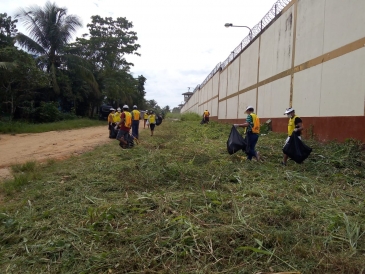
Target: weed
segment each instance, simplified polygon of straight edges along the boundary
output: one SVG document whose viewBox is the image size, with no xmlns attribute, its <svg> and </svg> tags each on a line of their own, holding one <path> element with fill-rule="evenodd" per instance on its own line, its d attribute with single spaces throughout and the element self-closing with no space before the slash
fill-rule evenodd
<svg viewBox="0 0 365 274">
<path fill-rule="evenodd" d="M 201 116 L 189 114 L 183 118 L 167 118 L 163 124 L 156 128 L 154 138 L 150 138 L 147 130 L 141 132 L 141 144 L 130 150 L 121 151 L 116 143 L 107 144 L 85 154 L 62 161 L 51 161 L 41 165 L 32 162 L 13 167 L 14 180 L 5 181 L 0 188 L 3 193 L 0 208 L 0 272 L 5 273 L 227 273 L 285 272 L 298 273 L 363 273 L 364 235 L 364 198 L 358 193 L 364 193 L 365 156 L 360 143 L 350 140 L 343 144 L 335 143 L 321 144 L 312 139 L 305 141 L 314 149 L 312 154 L 301 166 L 290 161 L 285 169 L 280 165 L 284 135 L 271 132 L 261 136 L 257 146 L 265 160 L 261 163 L 247 161 L 242 151 L 230 156 L 226 150 L 226 143 L 231 126 L 212 122 L 204 126 L 200 125 Z"/>
</svg>

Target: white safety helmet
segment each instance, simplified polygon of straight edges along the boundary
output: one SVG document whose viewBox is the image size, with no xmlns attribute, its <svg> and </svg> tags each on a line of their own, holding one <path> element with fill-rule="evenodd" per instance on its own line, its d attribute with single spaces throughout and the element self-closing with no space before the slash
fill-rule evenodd
<svg viewBox="0 0 365 274">
<path fill-rule="evenodd" d="M 294 111 L 294 109 L 290 107 L 291 108 L 287 108 L 284 114 L 285 115 L 290 113 Z"/>
</svg>

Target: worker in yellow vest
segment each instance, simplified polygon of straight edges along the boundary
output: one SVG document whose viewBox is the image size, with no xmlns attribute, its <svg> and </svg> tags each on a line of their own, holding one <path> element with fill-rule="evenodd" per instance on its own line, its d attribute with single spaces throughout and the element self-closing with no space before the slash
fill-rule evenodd
<svg viewBox="0 0 365 274">
<path fill-rule="evenodd" d="M 144 113 L 144 117 L 143 115 L 144 121 L 144 130 L 146 126 L 146 122 L 148 121 L 148 111 L 147 109 Z M 149 125 L 147 122 L 147 126 L 149 129 Z"/>
<path fill-rule="evenodd" d="M 115 109 L 114 108 L 110 108 L 110 112 L 108 116 L 108 126 L 109 134 L 109 138 L 112 138 L 112 132 L 114 125 L 115 127 L 114 117 L 115 113 Z"/>
<path fill-rule="evenodd" d="M 119 107 L 118 106 L 117 111 L 114 115 L 114 123 L 119 123 L 121 119 L 121 108 Z"/>
<path fill-rule="evenodd" d="M 260 159 L 260 154 L 259 152 L 255 150 L 255 147 L 259 138 L 260 128 L 260 122 L 258 116 L 254 112 L 254 107 L 249 105 L 246 109 L 245 113 L 247 114 L 246 122 L 242 124 L 234 124 L 235 127 L 242 127 L 246 128 L 247 144 L 246 152 L 247 154 L 247 159 L 250 160 L 254 157 L 258 162 Z"/>
<path fill-rule="evenodd" d="M 139 137 L 139 126 L 140 114 L 140 110 L 139 112 L 136 105 L 134 105 L 131 113 L 132 117 L 132 136 L 138 139 Z"/>
<path fill-rule="evenodd" d="M 285 142 L 284 146 L 289 142 L 290 138 L 293 133 L 297 135 L 300 140 L 301 138 L 301 133 L 303 130 L 303 125 L 302 120 L 300 117 L 296 116 L 295 111 L 293 108 L 287 108 L 284 114 L 285 116 L 286 114 L 289 119 L 288 126 L 288 136 Z M 288 155 L 284 154 L 282 164 L 284 166 L 286 166 L 288 158 Z"/>
<path fill-rule="evenodd" d="M 129 148 L 128 143 L 129 137 L 129 133 L 131 128 L 132 122 L 132 116 L 130 112 L 127 110 L 129 110 L 129 106 L 128 105 L 124 105 L 123 107 L 123 111 L 121 114 L 121 120 L 118 124 L 119 130 L 116 139 L 120 141 L 120 143 L 119 145 L 123 148 Z"/>
<path fill-rule="evenodd" d="M 203 123 L 209 123 L 209 118 L 210 114 L 208 110 L 205 110 L 203 114 Z"/>
<path fill-rule="evenodd" d="M 156 124 L 156 116 L 154 112 L 154 111 L 151 110 L 149 113 L 148 119 L 149 125 L 151 132 L 151 136 L 153 136 L 154 131 Z"/>
</svg>

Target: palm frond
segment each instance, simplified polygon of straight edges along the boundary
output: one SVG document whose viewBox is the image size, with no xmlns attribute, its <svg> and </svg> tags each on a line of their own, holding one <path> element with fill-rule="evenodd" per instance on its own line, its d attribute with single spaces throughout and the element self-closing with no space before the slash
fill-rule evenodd
<svg viewBox="0 0 365 274">
<path fill-rule="evenodd" d="M 71 69 L 83 79 L 90 87 L 93 91 L 95 95 L 98 95 L 100 92 L 98 83 L 95 78 L 91 70 L 89 69 L 90 65 L 86 60 L 81 57 L 74 55 L 70 54 L 66 54 L 62 57 L 65 59 L 65 63 L 68 64 L 69 69 Z"/>
<path fill-rule="evenodd" d="M 0 62 L 0 68 L 8 70 L 9 69 L 15 68 L 17 65 L 15 62 Z"/>
<path fill-rule="evenodd" d="M 44 48 L 35 41 L 29 37 L 21 33 L 18 33 L 15 39 L 16 39 L 17 43 L 19 43 L 20 46 L 24 48 L 31 53 L 33 53 L 43 55 L 47 54 L 47 53 Z"/>
</svg>

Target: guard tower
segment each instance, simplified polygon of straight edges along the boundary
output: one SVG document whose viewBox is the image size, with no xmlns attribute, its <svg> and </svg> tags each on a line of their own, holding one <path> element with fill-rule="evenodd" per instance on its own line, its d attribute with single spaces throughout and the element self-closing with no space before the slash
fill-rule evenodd
<svg viewBox="0 0 365 274">
<path fill-rule="evenodd" d="M 193 94 L 193 92 L 189 92 L 189 91 L 182 94 L 183 96 L 184 94 L 184 102 L 187 102 Z"/>
</svg>

